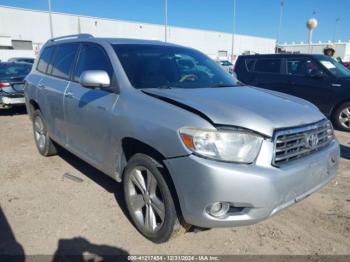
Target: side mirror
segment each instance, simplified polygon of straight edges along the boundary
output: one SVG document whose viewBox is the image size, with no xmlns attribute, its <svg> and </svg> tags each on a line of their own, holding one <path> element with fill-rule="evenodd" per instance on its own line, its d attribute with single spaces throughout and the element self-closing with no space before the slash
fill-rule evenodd
<svg viewBox="0 0 350 262">
<path fill-rule="evenodd" d="M 309 74 L 310 77 L 313 78 L 322 78 L 324 76 L 324 72 L 318 69 L 313 69 Z"/>
<path fill-rule="evenodd" d="M 110 87 L 110 80 L 109 76 L 106 71 L 100 70 L 87 70 L 82 73 L 79 81 L 82 86 L 90 88 L 103 88 Z"/>
</svg>

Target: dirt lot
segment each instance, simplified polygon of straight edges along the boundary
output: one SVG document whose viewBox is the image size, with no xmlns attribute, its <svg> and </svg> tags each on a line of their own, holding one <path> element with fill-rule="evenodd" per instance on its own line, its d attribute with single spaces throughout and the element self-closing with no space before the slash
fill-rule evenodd
<svg viewBox="0 0 350 262">
<path fill-rule="evenodd" d="M 319 192 L 268 220 L 257 225 L 237 228 L 215 229 L 198 233 L 189 233 L 164 244 L 158 245 L 153 244 L 142 237 L 131 224 L 124 213 L 124 209 L 121 186 L 69 153 L 64 152 L 57 156 L 46 158 L 40 156 L 35 147 L 32 136 L 31 123 L 22 110 L 8 112 L 0 111 L 0 253 L 4 251 L 31 254 L 40 254 L 69 253 L 80 254 L 84 252 L 96 253 L 163 254 L 350 254 L 350 134 L 337 132 L 337 136 L 342 145 L 342 154 L 341 167 L 336 179 Z M 80 179 L 70 179 L 64 176 L 66 172 Z"/>
</svg>

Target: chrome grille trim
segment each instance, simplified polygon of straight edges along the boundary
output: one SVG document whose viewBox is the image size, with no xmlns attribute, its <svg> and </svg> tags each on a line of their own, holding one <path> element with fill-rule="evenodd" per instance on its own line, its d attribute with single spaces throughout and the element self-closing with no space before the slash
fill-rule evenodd
<svg viewBox="0 0 350 262">
<path fill-rule="evenodd" d="M 290 162 L 311 154 L 327 146 L 334 138 L 332 124 L 326 119 L 319 122 L 305 126 L 286 129 L 280 130 L 276 130 L 273 137 L 274 147 L 272 165 L 278 167 Z"/>
</svg>

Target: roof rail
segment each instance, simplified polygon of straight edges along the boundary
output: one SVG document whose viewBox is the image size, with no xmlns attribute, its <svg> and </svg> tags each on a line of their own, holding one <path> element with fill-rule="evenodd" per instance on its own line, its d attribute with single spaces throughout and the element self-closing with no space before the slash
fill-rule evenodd
<svg viewBox="0 0 350 262">
<path fill-rule="evenodd" d="M 69 35 L 53 38 L 48 41 L 50 41 L 54 42 L 54 41 L 67 39 L 76 38 L 93 38 L 93 35 L 89 34 L 76 34 L 72 35 Z"/>
</svg>

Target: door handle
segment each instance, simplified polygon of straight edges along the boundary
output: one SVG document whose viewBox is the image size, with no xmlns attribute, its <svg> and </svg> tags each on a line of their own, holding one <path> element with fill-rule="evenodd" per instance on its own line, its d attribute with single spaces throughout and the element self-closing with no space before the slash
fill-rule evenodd
<svg viewBox="0 0 350 262">
<path fill-rule="evenodd" d="M 67 92 L 67 94 L 66 92 L 64 96 L 67 98 L 74 98 L 73 93 L 69 92 Z"/>
<path fill-rule="evenodd" d="M 333 82 L 332 87 L 341 87 L 342 85 L 343 84 L 338 84 L 334 83 Z"/>
</svg>

